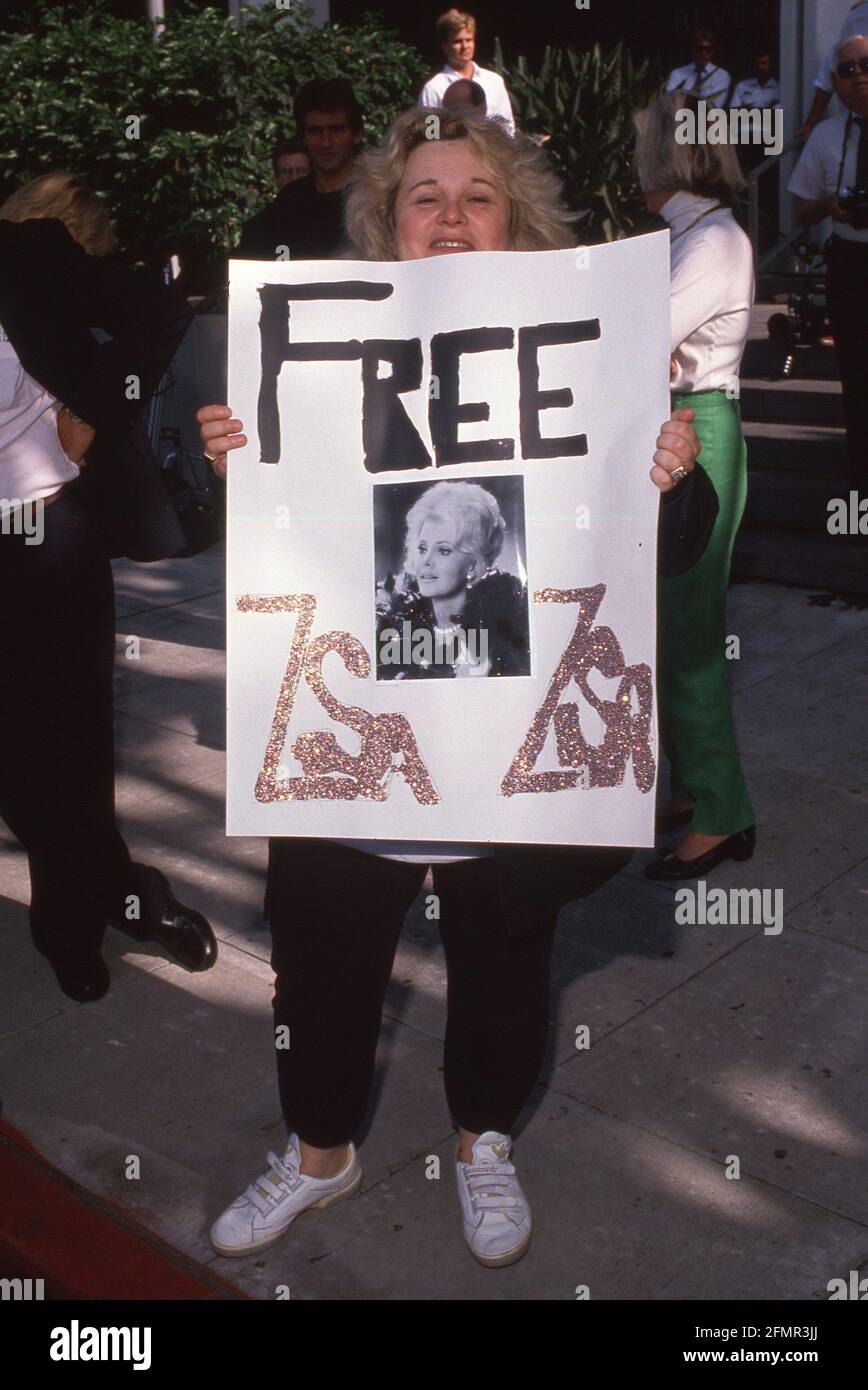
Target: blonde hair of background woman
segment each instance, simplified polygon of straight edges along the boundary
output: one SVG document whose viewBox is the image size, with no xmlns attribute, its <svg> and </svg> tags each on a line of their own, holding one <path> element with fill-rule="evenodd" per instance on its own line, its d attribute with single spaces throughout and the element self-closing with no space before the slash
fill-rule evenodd
<svg viewBox="0 0 868 1390">
<path fill-rule="evenodd" d="M 635 160 L 636 172 L 643 192 L 686 191 L 718 198 L 729 204 L 746 184 L 734 147 L 728 144 L 681 144 L 676 139 L 676 114 L 687 105 L 688 95 L 682 91 L 661 94 L 645 109 L 634 114 L 634 124 L 638 135 Z"/>
<path fill-rule="evenodd" d="M 561 183 L 543 151 L 522 133 L 512 138 L 498 121 L 466 111 L 412 109 L 398 116 L 378 147 L 365 150 L 358 158 L 346 204 L 345 225 L 356 252 L 363 259 L 388 262 L 397 259 L 395 236 L 395 201 L 408 159 L 414 149 L 429 142 L 432 120 L 437 120 L 439 142 L 464 140 L 506 191 L 510 207 L 510 236 L 512 249 L 522 251 L 561 249 L 577 244 L 571 225 L 577 218 L 563 204 Z"/>
<path fill-rule="evenodd" d="M 55 218 L 63 221 L 70 233 L 86 252 L 100 257 L 117 249 L 117 243 L 108 213 L 101 199 L 81 178 L 66 171 L 58 170 L 41 176 L 22 185 L 0 205 L 0 219 L 16 222 L 32 219 Z"/>
</svg>

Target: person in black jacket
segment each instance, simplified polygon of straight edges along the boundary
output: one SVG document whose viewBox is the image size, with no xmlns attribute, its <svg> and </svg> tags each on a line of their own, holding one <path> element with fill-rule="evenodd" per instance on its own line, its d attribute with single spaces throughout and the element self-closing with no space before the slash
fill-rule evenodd
<svg viewBox="0 0 868 1390">
<path fill-rule="evenodd" d="M 111 555 L 156 560 L 182 550 L 184 538 L 147 445 L 134 436 L 138 417 L 187 330 L 191 315 L 184 298 L 150 274 L 131 270 L 109 252 L 114 239 L 97 196 L 71 175 L 53 173 L 20 190 L 0 208 L 0 486 L 6 509 L 0 544 L 0 724 L 4 749 L 0 765 L 0 815 L 27 852 L 31 877 L 30 923 L 34 946 L 50 959 L 63 992 L 84 1003 L 103 996 L 110 980 L 100 949 L 108 922 L 140 940 L 157 940 L 188 969 L 206 969 L 217 959 L 215 937 L 203 916 L 179 903 L 157 868 L 134 864 L 115 821 L 112 686 L 115 631 Z M 98 344 L 90 328 L 112 335 Z M 39 526 L 15 524 L 27 515 Z"/>
<path fill-rule="evenodd" d="M 352 175 L 353 162 L 362 138 L 362 111 L 349 82 L 340 78 L 312 80 L 297 91 L 293 108 L 295 122 L 311 161 L 311 176 L 288 183 L 274 199 L 244 225 L 236 257 L 247 259 L 331 259 L 337 257 L 345 242 L 343 223 L 344 191 Z"/>
</svg>

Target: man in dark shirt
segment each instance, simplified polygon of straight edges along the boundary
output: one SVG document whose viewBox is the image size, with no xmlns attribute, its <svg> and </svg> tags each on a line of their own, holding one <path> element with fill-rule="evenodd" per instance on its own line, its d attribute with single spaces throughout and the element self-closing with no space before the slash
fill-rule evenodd
<svg viewBox="0 0 868 1390">
<path fill-rule="evenodd" d="M 316 79 L 299 88 L 294 104 L 294 119 L 311 159 L 312 176 L 287 184 L 268 205 L 245 224 L 236 257 L 251 259 L 330 259 L 336 257 L 344 244 L 343 213 L 343 191 L 351 176 L 354 158 L 362 138 L 362 112 L 349 82 L 344 79 Z"/>
</svg>

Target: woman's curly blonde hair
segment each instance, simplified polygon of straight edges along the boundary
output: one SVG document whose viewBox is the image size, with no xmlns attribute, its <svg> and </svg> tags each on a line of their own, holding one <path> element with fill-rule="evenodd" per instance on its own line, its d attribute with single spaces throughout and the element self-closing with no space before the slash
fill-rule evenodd
<svg viewBox="0 0 868 1390">
<path fill-rule="evenodd" d="M 561 183 L 541 149 L 522 133 L 511 137 L 500 122 L 467 110 L 427 110 L 412 108 L 396 118 L 378 147 L 365 150 L 357 161 L 346 204 L 345 225 L 356 254 L 364 260 L 396 261 L 395 208 L 397 194 L 411 152 L 431 139 L 434 130 L 439 141 L 466 140 L 479 159 L 504 188 L 509 202 L 511 248 L 520 251 L 562 249 L 577 244 L 571 224 L 576 218 L 563 204 Z"/>
<path fill-rule="evenodd" d="M 61 220 L 75 240 L 90 254 L 98 256 L 105 255 L 117 249 L 117 243 L 106 207 L 97 194 L 79 177 L 66 171 L 57 170 L 38 177 L 22 185 L 0 205 L 0 219 L 16 222 L 32 219 L 49 218 Z"/>
</svg>

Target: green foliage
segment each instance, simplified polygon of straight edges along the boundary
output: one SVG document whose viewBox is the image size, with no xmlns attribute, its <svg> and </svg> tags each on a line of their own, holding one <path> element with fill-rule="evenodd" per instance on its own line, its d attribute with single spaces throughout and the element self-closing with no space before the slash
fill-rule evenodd
<svg viewBox="0 0 868 1390">
<path fill-rule="evenodd" d="M 269 149 L 278 138 L 293 134 L 290 102 L 299 85 L 314 77 L 348 77 L 364 110 L 368 138 L 378 138 L 396 113 L 411 104 L 426 68 L 419 54 L 384 27 L 381 17 L 369 13 L 354 27 L 332 24 L 317 29 L 299 0 L 286 0 L 285 8 L 246 10 L 241 26 L 216 8 L 176 12 L 157 41 L 147 20 L 120 20 L 107 13 L 103 0 L 65 9 L 41 0 L 29 10 L 28 28 L 0 34 L 0 165 L 4 172 L 3 197 L 22 182 L 54 168 L 66 168 L 86 178 L 107 200 L 121 245 L 134 259 L 157 262 L 172 250 L 179 253 L 196 286 L 211 283 L 223 258 L 237 242 L 241 225 L 271 194 Z M 140 138 L 128 138 L 129 116 L 141 117 Z"/>
<path fill-rule="evenodd" d="M 573 209 L 587 213 L 577 230 L 582 241 L 612 240 L 619 234 L 633 230 L 645 207 L 631 167 L 634 136 L 632 117 L 659 89 L 660 79 L 647 60 L 637 64 L 622 43 L 605 53 L 598 44 L 582 54 L 571 48 L 546 49 L 539 70 L 534 74 L 523 56 L 512 66 L 505 64 L 498 39 L 494 65 L 507 82 L 519 126 L 547 149 L 564 181 L 566 200 Z"/>
</svg>

